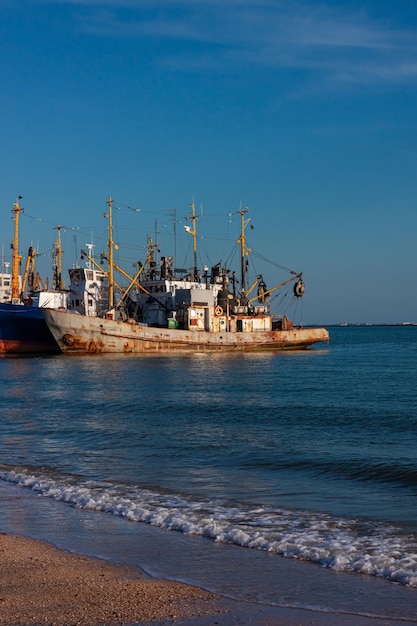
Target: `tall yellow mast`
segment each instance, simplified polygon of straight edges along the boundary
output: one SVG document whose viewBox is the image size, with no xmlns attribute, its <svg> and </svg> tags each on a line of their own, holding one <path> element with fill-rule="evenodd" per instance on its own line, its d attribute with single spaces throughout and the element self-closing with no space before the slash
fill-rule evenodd
<svg viewBox="0 0 417 626">
<path fill-rule="evenodd" d="M 24 210 L 19 206 L 19 201 L 22 197 L 20 195 L 13 205 L 12 212 L 13 215 L 12 219 L 15 223 L 14 230 L 13 251 L 12 260 L 12 303 L 20 302 L 19 295 L 20 290 L 19 287 L 19 268 L 22 257 L 19 254 L 19 213 Z"/>
<path fill-rule="evenodd" d="M 112 209 L 113 204 L 113 200 L 110 196 L 106 203 L 110 209 L 107 215 L 105 212 L 105 217 L 109 218 L 109 225 L 108 229 L 109 237 L 108 243 L 109 257 L 109 309 L 113 308 L 114 304 L 114 278 L 113 273 L 114 269 L 113 260 L 113 251 L 114 247 L 113 236 Z"/>
</svg>

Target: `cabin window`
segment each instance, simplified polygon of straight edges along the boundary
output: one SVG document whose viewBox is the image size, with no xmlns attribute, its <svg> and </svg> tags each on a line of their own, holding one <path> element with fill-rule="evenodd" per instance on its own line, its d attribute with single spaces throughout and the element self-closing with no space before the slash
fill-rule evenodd
<svg viewBox="0 0 417 626">
<path fill-rule="evenodd" d="M 73 269 L 69 271 L 71 281 L 81 280 L 81 270 L 79 269 Z"/>
<path fill-rule="evenodd" d="M 88 301 L 88 306 L 91 307 L 92 307 L 93 303 L 93 301 L 94 300 L 90 299 Z"/>
<path fill-rule="evenodd" d="M 87 280 L 93 280 L 93 271 L 91 270 L 86 270 L 86 276 Z"/>
<path fill-rule="evenodd" d="M 4 279 L 4 285 L 5 287 L 10 286 L 10 279 Z"/>
</svg>

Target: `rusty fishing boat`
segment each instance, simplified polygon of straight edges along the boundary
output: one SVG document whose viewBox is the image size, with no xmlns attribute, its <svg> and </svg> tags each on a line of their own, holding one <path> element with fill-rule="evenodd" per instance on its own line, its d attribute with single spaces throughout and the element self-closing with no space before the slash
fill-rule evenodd
<svg viewBox="0 0 417 626">
<path fill-rule="evenodd" d="M 90 354 L 121 353 L 128 354 L 281 351 L 306 349 L 315 344 L 329 341 L 329 333 L 325 328 L 296 326 L 284 315 L 275 317 L 270 310 L 269 297 L 279 289 L 290 288 L 294 299 L 301 299 L 304 293 L 304 284 L 301 273 L 292 272 L 289 279 L 269 289 L 260 274 L 249 286 L 247 276 L 249 250 L 245 230 L 248 223 L 247 208 L 240 210 L 240 236 L 237 242 L 240 248 L 240 280 L 236 280 L 235 272 L 219 263 L 209 269 L 206 265 L 200 270 L 197 265 L 197 216 L 191 203 L 190 226 L 185 226 L 186 232 L 193 237 L 194 264 L 189 270 L 175 268 L 172 256 L 161 257 L 159 263 L 155 259 L 155 243 L 148 237 L 147 257 L 134 276 L 130 276 L 114 263 L 113 252 L 112 198 L 108 199 L 109 239 L 108 252 L 101 256 L 109 268 L 106 272 L 93 258 L 91 249 L 82 252 L 88 266 L 70 270 L 70 296 L 67 310 L 43 308 L 42 313 L 49 329 L 62 352 L 66 354 Z M 115 271 L 120 272 L 129 283 L 123 290 L 115 279 Z"/>
</svg>

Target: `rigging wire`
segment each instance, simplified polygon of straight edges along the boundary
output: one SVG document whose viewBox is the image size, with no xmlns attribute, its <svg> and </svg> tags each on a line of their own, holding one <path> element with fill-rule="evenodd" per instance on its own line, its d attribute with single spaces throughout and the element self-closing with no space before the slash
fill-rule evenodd
<svg viewBox="0 0 417 626">
<path fill-rule="evenodd" d="M 270 264 L 292 274 L 296 275 L 300 272 L 297 272 L 277 262 L 270 259 L 269 259 L 263 255 L 252 249 L 252 253 L 253 255 Z"/>
</svg>

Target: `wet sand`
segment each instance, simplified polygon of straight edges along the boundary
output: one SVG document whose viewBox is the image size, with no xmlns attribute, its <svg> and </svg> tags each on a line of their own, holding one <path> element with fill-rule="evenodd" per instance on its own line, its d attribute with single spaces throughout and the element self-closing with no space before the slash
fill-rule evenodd
<svg viewBox="0 0 417 626">
<path fill-rule="evenodd" d="M 231 601 L 193 586 L 173 581 L 152 579 L 136 568 L 112 564 L 105 561 L 67 552 L 42 541 L 30 539 L 0 532 L 0 626 L 101 626 L 147 624 L 171 624 L 201 626 L 219 625 L 224 626 L 244 625 L 283 626 L 309 625 L 330 626 L 338 625 L 355 626 L 406 626 L 415 622 L 373 619 L 365 617 L 319 613 L 294 609 L 285 609 Z"/>
</svg>

